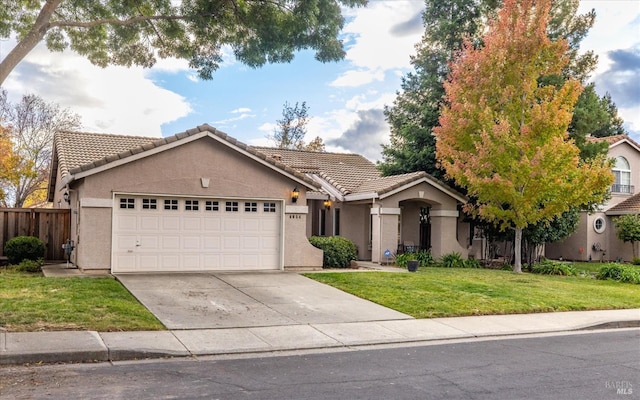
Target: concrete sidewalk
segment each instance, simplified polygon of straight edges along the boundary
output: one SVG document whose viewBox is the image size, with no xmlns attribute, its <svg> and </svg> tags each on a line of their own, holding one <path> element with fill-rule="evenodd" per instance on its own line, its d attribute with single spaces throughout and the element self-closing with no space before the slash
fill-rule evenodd
<svg viewBox="0 0 640 400">
<path fill-rule="evenodd" d="M 368 345 L 400 343 L 416 343 L 437 340 L 558 332 L 603 328 L 640 327 L 640 309 L 620 310 L 546 313 L 425 319 L 418 320 L 414 319 L 362 322 L 306 324 L 240 328 L 128 332 L 109 332 L 79 331 L 16 333 L 0 331 L 0 364 L 116 361 L 149 358 L 198 356 L 332 348 L 351 348 Z"/>
</svg>

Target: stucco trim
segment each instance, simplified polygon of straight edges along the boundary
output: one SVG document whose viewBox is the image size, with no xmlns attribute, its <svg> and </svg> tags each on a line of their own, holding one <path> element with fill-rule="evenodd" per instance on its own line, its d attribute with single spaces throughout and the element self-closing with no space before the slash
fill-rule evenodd
<svg viewBox="0 0 640 400">
<path fill-rule="evenodd" d="M 395 208 L 375 207 L 370 209 L 370 214 L 373 215 L 401 215 L 401 209 L 399 208 Z"/>
<path fill-rule="evenodd" d="M 112 208 L 113 206 L 113 199 L 97 198 L 81 198 L 80 201 L 80 207 L 84 207 L 103 208 Z"/>
<path fill-rule="evenodd" d="M 431 217 L 452 217 L 456 218 L 460 215 L 458 211 L 450 210 L 431 210 L 429 214 L 430 214 Z"/>
<path fill-rule="evenodd" d="M 341 202 L 345 201 L 345 196 L 340 192 L 332 185 L 323 179 L 319 176 L 314 174 L 309 175 L 316 183 L 320 184 L 321 188 L 327 192 L 331 197 L 336 199 Z"/>
<path fill-rule="evenodd" d="M 371 193 L 363 193 L 353 194 L 345 196 L 345 201 L 354 201 L 365 200 L 374 199 L 378 198 L 378 194 L 374 192 L 369 192 Z"/>
<path fill-rule="evenodd" d="M 308 214 L 308 206 L 300 206 L 286 205 L 285 208 L 285 214 Z"/>
<path fill-rule="evenodd" d="M 415 181 L 409 183 L 391 191 L 384 194 L 380 196 L 380 200 L 391 196 L 408 189 L 421 183 L 426 183 L 430 185 L 453 198 L 462 203 L 466 203 L 467 199 L 461 195 L 454 192 L 455 191 L 450 190 L 444 186 L 437 183 L 429 179 L 423 177 Z"/>
</svg>

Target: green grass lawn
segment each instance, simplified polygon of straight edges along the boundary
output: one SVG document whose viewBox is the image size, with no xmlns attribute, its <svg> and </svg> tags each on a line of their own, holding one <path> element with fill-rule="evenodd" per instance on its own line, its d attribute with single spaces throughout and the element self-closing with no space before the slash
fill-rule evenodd
<svg viewBox="0 0 640 400">
<path fill-rule="evenodd" d="M 517 274 L 507 271 L 476 269 L 420 268 L 417 273 L 362 272 L 358 273 L 313 273 L 306 276 L 382 305 L 418 318 L 561 311 L 636 308 L 640 307 L 640 285 L 595 280 L 589 277 L 565 277 L 530 274 Z"/>
<path fill-rule="evenodd" d="M 140 330 L 164 330 L 164 326 L 118 282 L 112 278 L 46 278 L 39 274 L 33 274 L 5 271 L 0 273 L 0 325 L 10 331 L 45 331 L 68 330 L 123 331 Z"/>
</svg>

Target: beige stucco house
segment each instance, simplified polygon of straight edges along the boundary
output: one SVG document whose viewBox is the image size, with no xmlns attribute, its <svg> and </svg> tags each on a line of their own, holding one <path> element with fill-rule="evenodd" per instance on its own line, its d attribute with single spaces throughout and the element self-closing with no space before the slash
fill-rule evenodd
<svg viewBox="0 0 640 400">
<path fill-rule="evenodd" d="M 431 249 L 435 256 L 456 251 L 466 256 L 470 241 L 469 225 L 463 223 L 458 210 L 466 197 L 422 172 L 382 178 L 373 163 L 356 154 L 321 153 L 248 146 L 206 124 L 165 139 L 76 132 L 59 132 L 54 139 L 53 165 L 48 197 L 55 207 L 71 209 L 71 238 L 76 245 L 70 260 L 79 268 L 128 272 L 231 270 L 278 270 L 290 267 L 318 267 L 322 265 L 322 251 L 308 244 L 310 235 L 341 235 L 357 244 L 359 259 L 384 263 L 387 250 L 393 254 L 405 245 Z"/>
<path fill-rule="evenodd" d="M 550 243 L 546 245 L 545 254 L 546 258 L 586 261 L 632 261 L 633 251 L 630 243 L 625 243 L 617 238 L 617 232 L 613 221 L 615 217 L 625 214 L 640 214 L 640 194 L 635 194 L 635 188 L 640 186 L 640 145 L 624 134 L 608 137 L 590 139 L 606 141 L 609 145 L 608 156 L 615 160 L 613 170 L 615 181 L 611 188 L 611 197 L 597 212 L 592 213 L 582 212 L 578 228 L 575 233 L 565 240 L 557 243 Z"/>
</svg>

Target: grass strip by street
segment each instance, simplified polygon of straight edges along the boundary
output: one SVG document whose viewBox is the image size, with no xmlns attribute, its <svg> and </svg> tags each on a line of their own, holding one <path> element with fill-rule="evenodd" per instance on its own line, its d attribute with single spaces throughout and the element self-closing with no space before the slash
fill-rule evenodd
<svg viewBox="0 0 640 400">
<path fill-rule="evenodd" d="M 415 273 L 364 272 L 360 273 L 310 273 L 305 276 L 384 306 L 418 318 L 503 314 L 636 308 L 640 307 L 640 286 L 610 281 L 601 281 L 586 277 L 537 275 L 528 273 L 520 274 L 500 270 L 435 268 L 421 268 Z"/>
<path fill-rule="evenodd" d="M 46 278 L 41 275 L 7 271 L 0 273 L 0 325 L 13 332 L 73 330 L 92 330 L 104 332 L 113 331 L 162 330 L 164 326 L 118 282 L 112 278 Z"/>
</svg>

